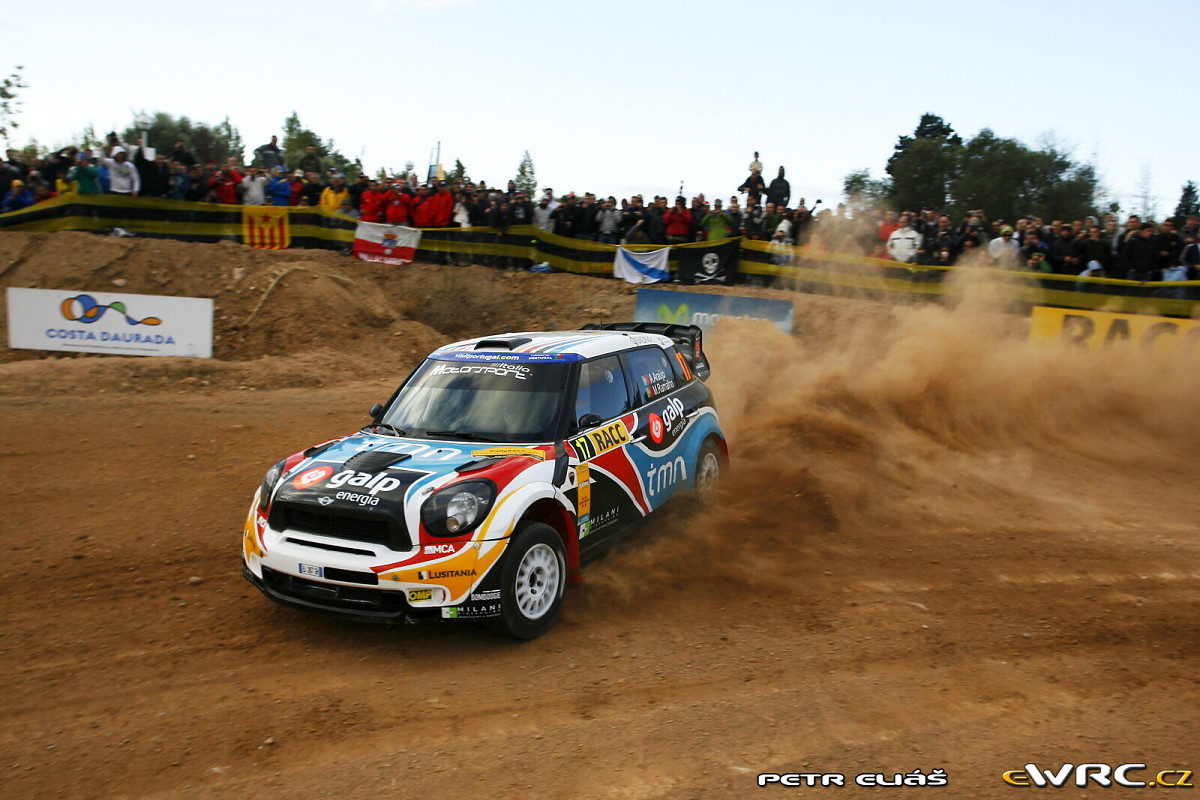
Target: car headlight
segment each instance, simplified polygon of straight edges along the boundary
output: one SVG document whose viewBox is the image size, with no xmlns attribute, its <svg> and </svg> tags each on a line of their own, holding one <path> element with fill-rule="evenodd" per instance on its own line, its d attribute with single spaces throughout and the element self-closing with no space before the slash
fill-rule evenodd
<svg viewBox="0 0 1200 800">
<path fill-rule="evenodd" d="M 259 511 L 265 514 L 270 506 L 270 500 L 275 487 L 283 471 L 286 460 L 280 460 L 269 469 L 264 478 L 259 491 L 259 498 L 258 507 Z"/>
<path fill-rule="evenodd" d="M 434 536 L 445 537 L 460 536 L 474 530 L 487 516 L 491 509 L 497 488 L 491 481 L 473 480 L 452 485 L 441 490 L 430 497 L 424 504 L 421 512 L 422 522 L 427 532 Z"/>
</svg>

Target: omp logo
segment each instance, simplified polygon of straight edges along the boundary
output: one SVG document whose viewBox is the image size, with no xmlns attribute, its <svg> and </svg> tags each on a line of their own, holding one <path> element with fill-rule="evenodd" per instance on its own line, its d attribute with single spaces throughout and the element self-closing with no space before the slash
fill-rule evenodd
<svg viewBox="0 0 1200 800">
<path fill-rule="evenodd" d="M 124 303 L 120 301 L 113 302 L 107 305 L 99 304 L 91 295 L 81 294 L 64 300 L 61 306 L 61 313 L 64 318 L 71 321 L 89 324 L 99 321 L 109 309 L 124 315 L 126 323 L 131 326 L 138 325 L 158 326 L 163 322 L 160 318 L 151 316 L 138 320 L 130 316 Z"/>
<path fill-rule="evenodd" d="M 630 441 L 630 435 L 628 429 L 623 421 L 618 421 L 592 431 L 584 435 L 571 440 L 571 444 L 576 450 L 581 461 L 591 460 Z"/>
<path fill-rule="evenodd" d="M 410 602 L 429 601 L 433 599 L 433 589 L 417 589 L 407 591 L 407 598 Z"/>
<path fill-rule="evenodd" d="M 304 471 L 293 479 L 293 486 L 298 490 L 303 490 L 327 478 L 334 473 L 332 466 L 321 466 Z"/>
<path fill-rule="evenodd" d="M 673 313 L 665 304 L 660 304 L 657 314 L 657 321 L 672 324 L 687 324 L 690 318 L 690 310 L 688 304 L 684 303 L 678 306 Z"/>
<path fill-rule="evenodd" d="M 1191 781 L 1193 770 L 1177 769 L 1158 771 L 1150 781 L 1137 780 L 1130 776 L 1131 772 L 1145 771 L 1148 765 L 1141 763 L 1131 763 L 1114 766 L 1101 763 L 1064 764 L 1054 770 L 1042 769 L 1031 763 L 1018 770 L 1008 770 L 1002 774 L 1002 780 L 1009 785 L 1023 787 L 1048 787 L 1061 788 L 1069 784 L 1079 787 L 1086 787 L 1090 782 L 1105 787 L 1117 786 L 1129 788 L 1163 787 L 1174 788 L 1193 788 Z"/>
</svg>

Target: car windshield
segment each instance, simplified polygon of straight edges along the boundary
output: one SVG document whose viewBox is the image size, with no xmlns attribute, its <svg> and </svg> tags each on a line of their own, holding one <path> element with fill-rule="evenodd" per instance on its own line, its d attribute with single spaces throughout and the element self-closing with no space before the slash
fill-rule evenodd
<svg viewBox="0 0 1200 800">
<path fill-rule="evenodd" d="M 456 439 L 518 443 L 553 441 L 569 365 L 565 363 L 516 363 L 498 360 L 462 361 L 430 358 L 426 361 L 405 385 L 380 420 L 419 438 Z"/>
</svg>

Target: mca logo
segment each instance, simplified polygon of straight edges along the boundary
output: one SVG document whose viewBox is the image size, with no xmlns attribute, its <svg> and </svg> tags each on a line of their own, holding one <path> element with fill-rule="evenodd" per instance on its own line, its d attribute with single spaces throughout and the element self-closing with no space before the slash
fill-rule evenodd
<svg viewBox="0 0 1200 800">
<path fill-rule="evenodd" d="M 139 325 L 157 326 L 163 322 L 160 318 L 149 316 L 139 320 L 130 316 L 124 303 L 117 301 L 106 305 L 98 303 L 91 295 L 81 294 L 64 300 L 61 306 L 61 314 L 66 320 L 88 324 L 96 322 L 101 319 L 108 310 L 112 310 L 123 315 L 130 326 Z"/>
<path fill-rule="evenodd" d="M 665 304 L 660 304 L 657 314 L 657 321 L 669 324 L 688 324 L 690 317 L 690 310 L 688 304 L 684 303 L 678 306 L 673 313 Z"/>
</svg>

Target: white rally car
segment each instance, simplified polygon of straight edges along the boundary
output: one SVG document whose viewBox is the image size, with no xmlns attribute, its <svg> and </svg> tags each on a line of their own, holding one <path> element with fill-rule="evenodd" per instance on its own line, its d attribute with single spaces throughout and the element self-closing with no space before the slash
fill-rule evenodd
<svg viewBox="0 0 1200 800">
<path fill-rule="evenodd" d="M 368 621 L 409 622 L 437 619 L 477 619 L 515 637 L 530 639 L 545 633 L 557 617 L 568 581 L 586 558 L 611 543 L 616 535 L 678 497 L 700 505 L 711 503 L 729 454 L 705 378 L 710 374 L 699 327 L 643 323 L 616 323 L 569 332 L 509 333 L 450 344 L 432 353 L 398 388 L 387 403 L 371 408 L 373 421 L 357 433 L 333 439 L 290 456 L 270 468 L 251 506 L 243 534 L 244 575 L 270 598 L 286 605 Z"/>
</svg>

